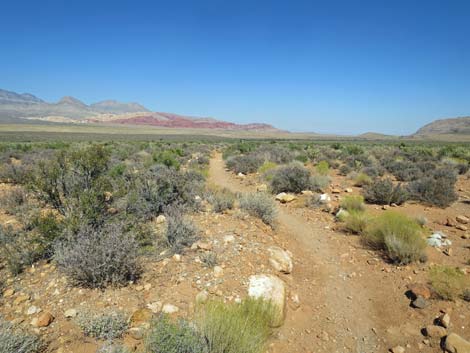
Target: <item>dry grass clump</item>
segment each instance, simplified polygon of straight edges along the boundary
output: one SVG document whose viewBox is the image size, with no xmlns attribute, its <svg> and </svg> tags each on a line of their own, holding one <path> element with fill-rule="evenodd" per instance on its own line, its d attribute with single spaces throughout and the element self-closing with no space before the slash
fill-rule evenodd
<svg viewBox="0 0 470 353">
<path fill-rule="evenodd" d="M 255 217 L 259 218 L 266 224 L 273 226 L 276 220 L 277 210 L 274 202 L 269 195 L 262 193 L 257 193 L 253 194 L 247 194 L 242 196 L 240 200 L 240 208 L 244 210 L 249 214 Z"/>
<path fill-rule="evenodd" d="M 453 300 L 458 297 L 463 296 L 466 290 L 470 289 L 470 282 L 466 276 L 458 268 L 442 265 L 435 265 L 430 269 L 429 276 L 430 282 L 434 290 L 439 297 L 445 300 Z"/>
<path fill-rule="evenodd" d="M 368 175 L 364 173 L 360 173 L 356 175 L 353 180 L 355 186 L 361 187 L 366 185 L 370 185 L 372 182 L 372 178 Z"/>
<path fill-rule="evenodd" d="M 209 196 L 209 202 L 212 204 L 214 212 L 221 213 L 227 210 L 233 209 L 235 201 L 235 196 L 230 190 L 223 188 L 225 189 L 217 190 L 213 191 Z"/>
<path fill-rule="evenodd" d="M 43 345 L 40 340 L 37 336 L 16 328 L 10 323 L 6 321 L 0 316 L 0 353 L 37 353 L 42 351 Z"/>
<path fill-rule="evenodd" d="M 348 195 L 350 196 L 346 196 L 341 200 L 340 204 L 341 208 L 342 208 L 348 211 L 348 212 L 355 211 L 361 212 L 365 210 L 364 197 L 360 195 Z"/>
<path fill-rule="evenodd" d="M 371 221 L 365 232 L 364 237 L 366 243 L 377 249 L 383 250 L 390 260 L 395 263 L 402 264 L 406 264 L 420 260 L 425 260 L 425 253 L 426 243 L 422 235 L 422 228 L 416 221 L 402 214 L 396 212 L 388 211 L 382 214 Z"/>
<path fill-rule="evenodd" d="M 112 340 L 121 337 L 128 328 L 128 324 L 126 316 L 119 312 L 114 312 L 93 314 L 88 312 L 84 312 L 79 315 L 77 319 L 77 324 L 83 331 L 86 336 L 101 339 Z"/>
<path fill-rule="evenodd" d="M 346 212 L 348 213 L 340 219 L 344 221 L 344 228 L 349 232 L 353 234 L 363 234 L 369 224 L 370 218 L 365 212 L 356 210 Z"/>
</svg>

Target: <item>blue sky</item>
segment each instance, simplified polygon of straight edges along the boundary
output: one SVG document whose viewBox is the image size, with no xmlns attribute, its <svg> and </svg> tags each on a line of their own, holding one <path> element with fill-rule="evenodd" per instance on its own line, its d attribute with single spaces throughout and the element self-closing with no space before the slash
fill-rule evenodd
<svg viewBox="0 0 470 353">
<path fill-rule="evenodd" d="M 29 92 L 49 101 L 55 101 L 65 95 L 72 95 L 88 103 L 110 98 L 139 102 L 153 110 L 212 117 L 237 122 L 266 122 L 287 130 L 350 134 L 372 131 L 397 134 L 410 134 L 423 124 L 438 118 L 470 115 L 470 1 L 452 0 L 298 1 L 245 1 L 202 0 L 186 1 L 94 1 L 3 1 L 0 13 L 0 88 L 21 92 Z"/>
</svg>

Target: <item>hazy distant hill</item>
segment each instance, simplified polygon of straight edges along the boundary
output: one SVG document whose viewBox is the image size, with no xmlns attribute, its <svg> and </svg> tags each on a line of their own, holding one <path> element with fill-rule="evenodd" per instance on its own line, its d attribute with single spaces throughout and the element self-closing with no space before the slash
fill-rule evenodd
<svg viewBox="0 0 470 353">
<path fill-rule="evenodd" d="M 112 100 L 106 100 L 88 105 L 73 97 L 65 96 L 56 103 L 48 103 L 30 94 L 20 94 L 0 89 L 0 123 L 6 123 L 31 121 L 31 119 L 49 122 L 72 123 L 89 123 L 131 125 L 143 125 L 172 128 L 193 128 L 239 130 L 262 131 L 279 131 L 271 125 L 258 123 L 250 124 L 239 124 L 208 118 L 201 118 L 168 113 L 161 113 L 151 112 L 145 107 L 137 103 L 125 103 Z"/>
<path fill-rule="evenodd" d="M 453 118 L 436 120 L 424 126 L 417 131 L 415 135 L 452 135 L 452 134 L 459 135 L 470 135 L 470 117 L 460 117 L 458 118 Z"/>
</svg>

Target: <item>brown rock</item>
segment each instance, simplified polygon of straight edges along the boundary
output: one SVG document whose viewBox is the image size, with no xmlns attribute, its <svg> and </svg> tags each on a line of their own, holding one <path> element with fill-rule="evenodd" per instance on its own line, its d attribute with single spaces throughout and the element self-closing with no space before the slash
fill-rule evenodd
<svg viewBox="0 0 470 353">
<path fill-rule="evenodd" d="M 133 327 L 137 327 L 150 321 L 151 320 L 153 315 L 151 310 L 149 309 L 143 308 L 137 310 L 131 315 L 130 322 L 130 326 Z"/>
<path fill-rule="evenodd" d="M 430 299 L 432 294 L 431 290 L 430 289 L 427 285 L 418 283 L 416 283 L 408 285 L 408 289 L 414 299 L 421 297 L 425 299 Z"/>
<path fill-rule="evenodd" d="M 37 319 L 37 321 L 35 321 L 35 326 L 38 327 L 46 327 L 50 325 L 53 322 L 54 318 L 51 313 L 47 312 L 43 312 Z"/>
<path fill-rule="evenodd" d="M 433 325 L 429 325 L 425 327 L 426 336 L 428 337 L 435 338 L 439 338 L 439 339 L 447 335 L 447 331 L 444 327 L 440 326 Z"/>
<path fill-rule="evenodd" d="M 455 228 L 459 230 L 466 231 L 468 230 L 468 227 L 462 224 L 458 224 Z"/>
<path fill-rule="evenodd" d="M 15 299 L 13 303 L 14 305 L 18 305 L 29 300 L 30 298 L 30 296 L 26 294 L 21 294 L 16 298 Z"/>
<path fill-rule="evenodd" d="M 468 224 L 470 221 L 470 219 L 467 217 L 463 215 L 459 215 L 457 216 L 456 217 L 456 221 L 462 224 Z"/>
<path fill-rule="evenodd" d="M 457 225 L 456 221 L 455 221 L 451 218 L 447 218 L 446 222 L 443 224 L 450 227 L 455 227 Z"/>
<path fill-rule="evenodd" d="M 14 295 L 15 291 L 13 288 L 8 288 L 10 289 L 6 289 L 3 293 L 3 297 L 6 298 L 10 297 Z"/>
<path fill-rule="evenodd" d="M 470 342 L 467 341 L 458 335 L 454 333 L 450 333 L 446 338 L 445 343 L 445 349 L 451 353 L 470 353 Z"/>
</svg>

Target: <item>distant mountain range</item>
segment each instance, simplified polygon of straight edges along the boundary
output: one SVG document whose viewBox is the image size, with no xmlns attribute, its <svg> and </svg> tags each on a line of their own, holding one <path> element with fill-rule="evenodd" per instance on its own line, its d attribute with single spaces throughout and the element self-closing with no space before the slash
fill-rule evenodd
<svg viewBox="0 0 470 353">
<path fill-rule="evenodd" d="M 0 89 L 0 123 L 7 123 L 22 122 L 34 120 L 47 122 L 105 124 L 134 125 L 146 125 L 171 128 L 195 128 L 260 131 L 279 131 L 271 125 L 258 123 L 248 124 L 237 124 L 210 118 L 204 118 L 181 115 L 171 113 L 153 112 L 138 103 L 125 103 L 112 100 L 106 100 L 88 105 L 73 97 L 65 96 L 56 103 L 49 103 L 29 93 L 20 94 L 6 90 Z"/>
</svg>

